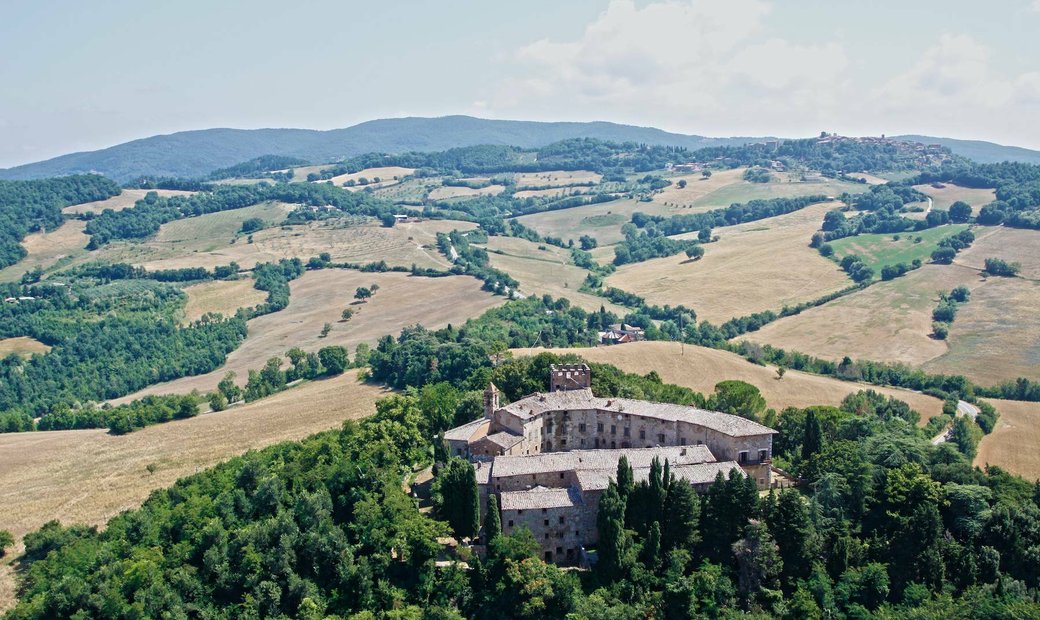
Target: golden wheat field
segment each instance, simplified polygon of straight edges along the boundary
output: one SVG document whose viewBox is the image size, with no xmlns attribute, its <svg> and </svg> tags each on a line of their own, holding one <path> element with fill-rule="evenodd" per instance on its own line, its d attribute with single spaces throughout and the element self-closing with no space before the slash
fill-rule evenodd
<svg viewBox="0 0 1040 620">
<path fill-rule="evenodd" d="M 994 189 L 977 189 L 962 187 L 952 184 L 945 184 L 939 189 L 928 184 L 913 186 L 920 191 L 933 199 L 933 208 L 939 210 L 948 210 L 950 205 L 958 201 L 962 201 L 972 206 L 976 214 L 980 207 L 994 201 L 996 198 Z"/>
<path fill-rule="evenodd" d="M 238 383 L 244 385 L 249 369 L 259 369 L 270 357 L 281 357 L 289 348 L 298 347 L 310 352 L 329 345 L 347 346 L 352 356 L 357 344 L 363 342 L 373 345 L 384 335 L 396 335 L 404 327 L 419 323 L 433 330 L 450 324 L 458 325 L 494 306 L 504 302 L 505 298 L 482 291 L 480 281 L 467 276 L 453 276 L 436 278 L 414 277 L 404 273 L 367 273 L 349 270 L 322 270 L 308 272 L 290 283 L 290 303 L 284 310 L 249 320 L 249 335 L 243 344 L 229 355 L 224 366 L 207 374 L 183 378 L 150 387 L 112 402 L 123 403 L 149 394 L 188 393 L 194 390 L 211 391 L 228 371 L 236 372 Z M 354 299 L 355 289 L 377 283 L 380 289 L 364 304 Z M 354 316 L 344 323 L 340 315 L 346 307 L 354 310 Z M 331 331 L 324 339 L 320 334 L 325 323 L 330 323 Z"/>
<path fill-rule="evenodd" d="M 375 183 L 376 178 L 380 179 L 377 186 L 382 187 L 398 181 L 414 173 L 415 169 L 396 166 L 387 166 L 383 167 L 368 168 L 355 173 L 349 173 L 333 177 L 327 180 L 340 187 L 346 182 L 350 180 L 358 181 L 363 178 L 371 184 Z M 357 188 L 366 186 L 354 186 Z"/>
<path fill-rule="evenodd" d="M 123 436 L 110 435 L 103 429 L 0 434 L 0 505 L 5 506 L 0 517 L 0 529 L 9 529 L 18 539 L 54 518 L 66 523 L 104 524 L 110 517 L 140 504 L 152 490 L 170 486 L 175 480 L 252 449 L 287 440 L 297 440 L 320 431 L 339 427 L 343 421 L 373 414 L 375 401 L 388 392 L 379 387 L 358 381 L 356 369 L 338 377 L 303 384 L 267 398 L 218 412 L 152 426 Z"/>
<path fill-rule="evenodd" d="M 796 315 L 780 319 L 740 338 L 835 360 L 847 355 L 855 359 L 921 364 L 946 353 L 948 348 L 945 342 L 931 338 L 932 311 L 938 303 L 938 291 L 948 291 L 961 284 L 973 289 L 979 284 L 979 275 L 974 271 L 956 266 L 926 265 L 900 278 L 876 283 L 865 289 Z"/>
<path fill-rule="evenodd" d="M 499 194 L 506 188 L 502 185 L 493 184 L 486 187 L 480 188 L 474 188 L 459 186 L 443 186 L 437 187 L 431 190 L 428 195 L 428 199 L 433 201 L 480 196 L 495 195 Z"/>
<path fill-rule="evenodd" d="M 86 222 L 71 220 L 64 223 L 54 231 L 30 234 L 20 243 L 27 252 L 27 256 L 15 264 L 0 270 L 0 282 L 11 282 L 19 280 L 25 272 L 38 268 L 47 270 L 69 264 L 75 260 L 88 254 L 85 249 L 90 237 L 83 232 Z"/>
<path fill-rule="evenodd" d="M 188 298 L 184 310 L 184 319 L 188 322 L 197 320 L 207 313 L 219 313 L 230 317 L 240 308 L 250 308 L 264 302 L 267 296 L 266 292 L 255 289 L 253 279 L 247 277 L 236 280 L 221 280 L 206 282 L 188 286 L 183 289 Z"/>
<path fill-rule="evenodd" d="M 99 213 L 107 209 L 118 211 L 134 206 L 137 201 L 142 199 L 150 192 L 154 192 L 161 197 L 182 196 L 192 195 L 196 192 L 188 191 L 159 189 L 155 190 L 133 189 L 123 189 L 119 195 L 105 200 L 70 206 L 63 209 L 63 214 Z"/>
<path fill-rule="evenodd" d="M 984 269 L 986 258 L 998 258 L 1021 265 L 1020 277 L 1028 279 L 1040 280 L 1040 231 L 1003 227 L 976 226 L 972 228 L 976 238 L 972 246 L 959 252 L 953 262 L 980 270 Z"/>
<path fill-rule="evenodd" d="M 653 304 L 685 305 L 695 310 L 699 319 L 719 324 L 731 318 L 766 310 L 778 311 L 785 305 L 811 300 L 844 287 L 852 283 L 835 263 L 820 256 L 807 242 L 818 228 L 824 214 L 835 205 L 823 202 L 789 214 L 716 230 L 719 240 L 705 245 L 705 257 L 692 262 L 683 254 L 623 266 L 607 279 L 607 284 L 640 295 Z M 696 238 L 696 232 L 678 238 Z"/>
<path fill-rule="evenodd" d="M 928 418 L 941 414 L 942 402 L 938 399 L 915 392 L 893 388 L 884 388 L 789 370 L 782 379 L 777 379 L 775 367 L 752 364 L 736 354 L 708 348 L 663 341 L 647 341 L 620 345 L 570 349 L 554 349 L 554 354 L 576 353 L 590 362 L 613 364 L 624 371 L 645 374 L 654 369 L 665 382 L 682 385 L 704 394 L 710 394 L 718 382 L 731 379 L 741 380 L 752 384 L 760 389 L 769 406 L 778 410 L 787 407 L 804 407 L 812 405 L 838 405 L 846 395 L 862 390 L 871 389 L 905 401 L 921 414 L 922 426 Z M 514 355 L 534 355 L 546 349 L 514 349 Z"/>
<path fill-rule="evenodd" d="M 216 219 L 204 220 L 214 216 L 223 216 L 227 212 L 172 222 L 164 227 L 181 224 L 167 231 L 162 230 L 154 239 L 135 243 L 114 243 L 102 250 L 98 256 L 109 260 L 134 263 L 152 269 L 167 269 L 187 267 L 213 267 L 234 261 L 244 268 L 250 268 L 258 263 L 298 257 L 305 259 L 327 251 L 334 261 L 363 263 L 385 260 L 389 265 L 447 268 L 450 262 L 436 250 L 436 233 L 472 229 L 476 224 L 449 220 L 433 220 L 395 225 L 391 228 L 382 227 L 376 220 L 356 218 L 339 218 L 286 227 L 275 225 L 252 234 L 252 244 L 246 236 L 235 234 L 244 218 L 237 216 L 226 224 Z"/>
<path fill-rule="evenodd" d="M 566 171 L 558 170 L 532 173 L 520 173 L 515 175 L 517 189 L 521 190 L 529 188 L 561 187 L 592 183 L 599 184 L 603 177 L 598 173 L 586 170 Z"/>
<path fill-rule="evenodd" d="M 983 437 L 979 445 L 978 453 L 974 461 L 976 466 L 996 465 L 1032 481 L 1040 481 L 1040 451 L 1036 450 L 1040 443 L 1040 403 L 991 399 L 987 399 L 1001 414 L 992 433 Z"/>
</svg>

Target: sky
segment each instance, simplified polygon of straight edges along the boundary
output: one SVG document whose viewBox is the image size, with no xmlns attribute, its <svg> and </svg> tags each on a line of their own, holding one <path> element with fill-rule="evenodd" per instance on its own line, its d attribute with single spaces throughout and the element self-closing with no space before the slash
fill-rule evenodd
<svg viewBox="0 0 1040 620">
<path fill-rule="evenodd" d="M 215 127 L 263 127 L 338 128 L 377 118 L 466 114 L 488 118 L 535 120 L 605 120 L 708 136 L 809 136 L 825 131 L 849 135 L 914 134 L 985 140 L 1040 149 L 1040 0 L 878 0 L 866 2 L 823 0 L 525 0 L 521 3 L 441 0 L 364 3 L 340 0 L 177 0 L 4 0 L 0 33 L 0 168 L 165 133 Z"/>
</svg>

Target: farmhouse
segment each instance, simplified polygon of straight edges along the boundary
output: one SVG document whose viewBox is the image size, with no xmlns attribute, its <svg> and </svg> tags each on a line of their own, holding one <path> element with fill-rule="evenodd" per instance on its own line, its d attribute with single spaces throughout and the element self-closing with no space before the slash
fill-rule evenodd
<svg viewBox="0 0 1040 620">
<path fill-rule="evenodd" d="M 719 474 L 750 476 L 761 489 L 771 486 L 772 429 L 742 417 L 685 406 L 628 399 L 595 397 L 591 390 L 591 371 L 587 365 L 553 365 L 550 372 L 550 392 L 531 395 L 501 407 L 497 388 L 491 383 L 484 394 L 485 417 L 445 433 L 450 454 L 468 459 L 474 464 L 482 507 L 489 493 L 498 495 L 504 534 L 526 526 L 541 544 L 546 560 L 567 563 L 579 561 L 583 548 L 597 542 L 596 517 L 600 497 L 624 455 L 637 481 L 648 478 L 652 461 L 668 462 L 671 473 L 700 491 L 706 490 Z"/>
</svg>

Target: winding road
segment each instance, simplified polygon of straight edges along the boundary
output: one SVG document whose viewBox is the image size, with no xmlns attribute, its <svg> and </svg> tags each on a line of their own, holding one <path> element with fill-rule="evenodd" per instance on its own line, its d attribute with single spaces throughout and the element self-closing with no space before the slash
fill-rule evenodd
<svg viewBox="0 0 1040 620">
<path fill-rule="evenodd" d="M 963 400 L 959 400 L 957 406 L 957 416 L 970 416 L 974 421 L 979 413 L 979 408 Z M 949 440 L 951 436 L 953 427 L 951 426 L 932 439 L 931 442 L 934 445 L 939 445 Z"/>
</svg>

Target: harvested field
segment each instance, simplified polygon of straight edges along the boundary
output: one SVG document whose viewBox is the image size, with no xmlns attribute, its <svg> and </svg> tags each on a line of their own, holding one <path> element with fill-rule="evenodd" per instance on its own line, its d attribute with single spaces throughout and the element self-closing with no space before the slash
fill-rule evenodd
<svg viewBox="0 0 1040 620">
<path fill-rule="evenodd" d="M 948 349 L 946 342 L 931 338 L 932 311 L 938 302 L 938 292 L 950 290 L 959 285 L 967 285 L 974 294 L 981 281 L 977 272 L 955 265 L 927 265 L 891 281 L 877 283 L 866 289 L 764 326 L 761 330 L 739 337 L 746 340 L 810 354 L 827 359 L 838 360 L 847 355 L 855 359 L 896 362 L 918 365 L 945 354 Z"/>
<path fill-rule="evenodd" d="M 864 180 L 869 185 L 874 185 L 885 184 L 889 182 L 887 179 L 867 173 L 851 173 L 846 176 Z"/>
<path fill-rule="evenodd" d="M 822 177 L 811 177 L 804 181 L 799 177 L 782 173 L 774 175 L 777 180 L 766 183 L 755 183 L 744 181 L 738 176 L 736 181 L 732 181 L 694 199 L 688 203 L 686 213 L 693 213 L 728 207 L 735 203 L 742 203 L 758 199 L 787 198 L 819 194 L 835 197 L 844 192 L 859 193 L 868 190 L 868 185 L 839 181 Z M 655 196 L 655 201 L 664 199 L 659 197 L 670 188 L 666 188 L 662 193 Z M 687 189 L 696 184 L 700 181 L 688 183 Z M 710 181 L 725 173 L 720 173 L 711 177 Z"/>
<path fill-rule="evenodd" d="M 51 347 L 31 337 L 22 336 L 12 338 L 0 339 L 0 359 L 4 358 L 11 355 L 17 355 L 23 357 L 29 357 L 34 354 L 41 354 L 49 352 Z"/>
<path fill-rule="evenodd" d="M 515 192 L 514 196 L 521 199 L 532 197 L 542 198 L 553 197 L 564 197 L 574 195 L 580 195 L 589 193 L 591 188 L 583 187 L 556 187 L 554 188 L 531 190 L 523 190 Z"/>
<path fill-rule="evenodd" d="M 839 260 L 850 253 L 860 256 L 867 265 L 874 269 L 878 277 L 883 266 L 901 263 L 911 263 L 915 259 L 919 259 L 923 262 L 928 262 L 932 252 L 938 248 L 939 241 L 962 231 L 969 227 L 965 224 L 957 224 L 936 227 L 917 232 L 909 231 L 898 235 L 888 234 L 864 234 L 838 239 L 829 243 L 835 249 L 835 258 Z"/>
<path fill-rule="evenodd" d="M 1019 278 L 991 277 L 973 287 L 970 300 L 960 306 L 956 319 L 951 326 L 947 341 L 949 349 L 947 353 L 926 363 L 923 368 L 929 372 L 962 374 L 983 385 L 996 384 L 1022 377 L 1040 381 L 1040 304 L 1040 283 Z"/>
<path fill-rule="evenodd" d="M 382 260 L 393 266 L 409 266 L 415 264 L 422 267 L 447 268 L 450 263 L 436 250 L 436 233 L 472 229 L 476 224 L 449 220 L 433 220 L 395 225 L 391 228 L 382 227 L 376 220 L 345 217 L 287 227 L 275 226 L 253 233 L 253 242 L 234 234 L 244 217 L 236 217 L 237 225 L 225 226 L 205 221 L 208 215 L 163 225 L 182 224 L 177 230 L 165 233 L 161 230 L 155 239 L 143 242 L 113 244 L 102 251 L 102 255 L 110 260 L 128 262 L 152 269 L 166 269 L 199 266 L 209 268 L 234 261 L 244 268 L 250 268 L 257 263 L 296 257 L 306 258 L 325 252 L 330 253 L 334 261 L 364 263 Z M 173 237 L 183 237 L 183 241 L 170 243 Z"/>
<path fill-rule="evenodd" d="M 583 170 L 576 171 L 549 171 L 533 173 L 522 173 L 515 175 L 517 189 L 534 188 L 542 188 L 550 186 L 562 187 L 587 184 L 591 183 L 599 184 L 603 176 L 595 172 Z"/>
<path fill-rule="evenodd" d="M 350 180 L 357 181 L 362 178 L 367 179 L 371 184 L 376 178 L 380 179 L 380 187 L 385 183 L 391 183 L 396 182 L 414 173 L 415 169 L 396 166 L 368 168 L 355 173 L 350 173 L 337 176 L 327 179 L 338 186 L 342 186 L 346 182 Z M 359 189 L 367 186 L 361 185 L 353 189 Z M 302 177 L 305 179 L 306 175 Z"/>
<path fill-rule="evenodd" d="M 437 187 L 430 191 L 428 197 L 431 200 L 445 200 L 459 198 L 465 198 L 477 196 L 494 195 L 500 194 L 506 188 L 502 185 L 493 185 L 477 189 L 467 187 L 445 186 Z"/>
<path fill-rule="evenodd" d="M 731 318 L 766 310 L 779 311 L 783 306 L 811 300 L 847 286 L 851 283 L 839 267 L 808 246 L 808 241 L 819 226 L 825 212 L 835 207 L 833 203 L 821 203 L 789 214 L 716 230 L 720 240 L 706 245 L 704 258 L 690 262 L 684 254 L 621 266 L 608 280 L 607 284 L 640 295 L 653 304 L 685 305 L 695 310 L 700 320 L 719 324 Z M 696 232 L 679 238 L 696 238 Z"/>
<path fill-rule="evenodd" d="M 680 343 L 657 341 L 643 342 L 593 348 L 557 349 L 552 351 L 560 354 L 575 353 L 592 362 L 613 364 L 624 371 L 645 374 L 652 370 L 656 370 L 664 381 L 688 387 L 704 394 L 710 394 L 719 381 L 737 379 L 753 384 L 760 389 L 769 406 L 778 410 L 787 407 L 805 407 L 811 405 L 838 405 L 846 395 L 869 388 L 905 401 L 921 414 L 922 425 L 930 418 L 941 413 L 942 403 L 939 399 L 906 390 L 873 386 L 789 370 L 785 374 L 782 380 L 778 380 L 774 367 L 753 364 L 732 353 L 687 344 L 682 355 Z M 545 349 L 516 349 L 514 355 L 537 354 Z"/>
<path fill-rule="evenodd" d="M 603 298 L 578 291 L 589 272 L 572 264 L 568 250 L 545 244 L 545 250 L 538 250 L 539 245 L 529 241 L 513 237 L 489 236 L 487 247 L 492 267 L 505 271 L 520 282 L 520 290 L 523 294 L 539 296 L 545 294 L 569 299 L 574 305 L 589 311 L 598 311 L 601 306 L 614 313 L 625 314 L 627 310 L 610 302 Z"/>
<path fill-rule="evenodd" d="M 1021 267 L 1020 277 L 1040 280 L 1040 231 L 1003 227 L 978 226 L 973 228 L 976 240 L 971 247 L 961 251 L 953 262 L 980 270 L 984 269 L 985 258 L 998 258 L 1014 263 L 1019 263 Z"/>
<path fill-rule="evenodd" d="M 249 321 L 249 336 L 239 348 L 230 354 L 224 366 L 210 373 L 151 386 L 113 402 L 127 402 L 148 394 L 187 393 L 193 390 L 211 391 L 228 371 L 234 371 L 243 385 L 250 369 L 259 369 L 271 357 L 281 357 L 290 348 L 299 347 L 309 352 L 330 345 L 347 346 L 352 356 L 357 344 L 363 342 L 373 345 L 384 335 L 396 335 L 403 327 L 420 323 L 431 329 L 443 327 L 450 323 L 457 325 L 504 301 L 504 297 L 494 296 L 481 290 L 481 282 L 468 276 L 453 276 L 437 278 L 413 277 L 403 273 L 368 273 L 346 270 L 322 270 L 308 272 L 290 283 L 291 294 L 288 308 Z M 379 284 L 379 291 L 365 304 L 355 303 L 354 294 L 357 287 Z M 340 321 L 342 311 L 349 306 L 356 314 L 347 322 Z M 332 325 L 331 333 L 323 339 L 319 335 L 325 322 Z"/>
<path fill-rule="evenodd" d="M 954 202 L 961 201 L 965 202 L 973 207 L 973 211 L 977 214 L 980 207 L 996 200 L 995 189 L 977 189 L 961 187 L 953 184 L 946 184 L 941 188 L 935 188 L 929 184 L 915 185 L 914 188 L 929 196 L 933 199 L 933 208 L 937 210 L 946 211 Z"/>
<path fill-rule="evenodd" d="M 104 200 L 70 206 L 63 209 L 64 214 L 78 214 L 90 212 L 99 213 L 107 209 L 118 211 L 131 207 L 139 200 L 143 199 L 148 192 L 154 192 L 163 197 L 190 195 L 196 193 L 191 191 L 167 190 L 123 189 L 120 195 Z"/>
<path fill-rule="evenodd" d="M 188 298 L 184 311 L 185 321 L 189 322 L 197 320 L 207 313 L 218 313 L 232 317 L 239 308 L 250 308 L 266 301 L 267 293 L 254 288 L 254 282 L 252 278 L 242 278 L 237 280 L 220 280 L 191 285 L 183 289 Z"/>
<path fill-rule="evenodd" d="M 630 221 L 633 213 L 639 211 L 653 215 L 671 215 L 680 212 L 662 203 L 642 202 L 632 199 L 620 199 L 612 201 L 567 209 L 552 210 L 515 218 L 522 224 L 532 228 L 542 235 L 557 236 L 565 240 L 570 239 L 577 241 L 580 236 L 589 235 L 597 239 L 600 245 L 612 244 L 622 240 L 621 226 Z"/>
<path fill-rule="evenodd" d="M 701 172 L 666 177 L 673 184 L 661 190 L 653 196 L 654 202 L 675 204 L 685 207 L 690 207 L 700 199 L 724 187 L 736 184 L 744 183 L 742 176 L 746 168 L 739 168 L 731 170 L 713 171 L 712 177 L 704 178 Z M 686 186 L 682 188 L 677 187 L 680 181 L 686 181 Z"/>
<path fill-rule="evenodd" d="M 104 524 L 110 517 L 140 504 L 152 490 L 170 486 L 175 480 L 244 452 L 287 440 L 297 440 L 320 431 L 339 427 L 344 420 L 364 417 L 374 412 L 374 402 L 386 392 L 378 387 L 358 382 L 356 369 L 335 378 L 307 383 L 262 400 L 193 418 L 152 426 L 124 436 L 112 436 L 103 429 L 0 434 L 0 503 L 4 508 L 0 529 L 9 529 L 18 539 L 54 518 L 66 523 Z M 154 463 L 154 474 L 145 468 Z"/>
<path fill-rule="evenodd" d="M 18 281 L 24 273 L 39 267 L 47 271 L 53 267 L 67 264 L 76 258 L 87 255 L 85 247 L 90 237 L 83 232 L 86 223 L 82 221 L 72 220 L 67 221 L 54 231 L 30 234 L 22 241 L 22 245 L 29 254 L 19 262 L 0 270 L 0 282 Z"/>
<path fill-rule="evenodd" d="M 983 437 L 979 445 L 979 451 L 973 463 L 977 466 L 996 465 L 1006 470 L 1032 481 L 1040 481 L 1040 403 L 991 399 L 987 399 L 1001 414 L 992 433 Z"/>
</svg>

